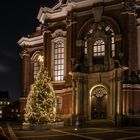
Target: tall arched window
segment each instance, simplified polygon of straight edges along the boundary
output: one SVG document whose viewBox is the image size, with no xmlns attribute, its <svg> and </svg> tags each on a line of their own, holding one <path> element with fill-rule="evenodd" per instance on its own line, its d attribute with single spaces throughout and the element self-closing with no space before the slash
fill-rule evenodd
<svg viewBox="0 0 140 140">
<path fill-rule="evenodd" d="M 112 53 L 111 52 L 112 57 L 115 57 L 115 38 L 114 40 L 115 36 L 113 29 L 108 25 L 107 25 L 105 29 L 107 30 L 105 31 L 110 31 L 111 35 L 111 51 Z"/>
<path fill-rule="evenodd" d="M 100 39 L 96 41 L 95 42 L 92 49 L 93 49 L 93 64 L 104 64 L 105 49 L 105 44 L 104 40 Z"/>
<path fill-rule="evenodd" d="M 105 54 L 105 42 L 101 39 L 100 39 L 96 41 L 93 46 L 93 56 L 96 57 L 104 56 Z"/>
<path fill-rule="evenodd" d="M 41 55 L 37 54 L 34 56 L 33 62 L 35 63 L 33 63 L 34 71 L 34 79 L 35 79 L 37 74 L 39 70 L 39 56 Z"/>
<path fill-rule="evenodd" d="M 59 80 L 64 80 L 64 41 L 62 40 L 58 40 L 54 42 L 54 80 L 58 81 Z"/>
<path fill-rule="evenodd" d="M 105 27 L 103 27 L 105 29 L 102 29 L 102 27 L 101 26 L 97 27 L 99 31 L 100 30 L 102 30 L 100 29 L 104 30 L 105 32 L 109 32 L 110 30 L 111 35 L 110 33 L 111 37 L 111 49 L 110 47 L 111 51 L 111 57 L 115 57 L 115 35 L 113 30 L 110 25 L 106 24 L 105 23 Z M 91 28 L 87 33 L 87 34 L 85 37 L 85 45 L 84 52 L 86 57 L 87 55 L 87 54 L 88 50 L 87 52 L 88 48 L 87 41 L 88 37 L 87 36 L 91 36 L 90 35 L 95 33 L 93 29 Z M 95 53 L 95 55 L 100 55 L 103 53 L 97 53 L 99 54 Z M 101 44 L 100 40 L 99 42 L 95 42 L 99 44 L 100 42 Z M 100 47 L 99 48 L 100 50 Z"/>
</svg>

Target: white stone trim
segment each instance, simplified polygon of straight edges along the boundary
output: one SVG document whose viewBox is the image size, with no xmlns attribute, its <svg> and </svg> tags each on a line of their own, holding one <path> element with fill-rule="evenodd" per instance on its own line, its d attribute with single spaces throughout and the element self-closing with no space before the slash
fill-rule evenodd
<svg viewBox="0 0 140 140">
<path fill-rule="evenodd" d="M 41 52 L 39 51 L 35 51 L 31 57 L 31 60 L 34 61 L 34 60 L 37 56 L 41 55 Z"/>
<path fill-rule="evenodd" d="M 59 6 L 61 7 L 57 10 L 54 9 L 56 8 L 41 7 L 38 14 L 37 19 L 42 23 L 44 23 L 44 20 L 47 19 L 53 19 L 61 17 L 64 17 L 62 16 L 66 17 L 68 12 L 72 10 L 72 9 L 76 9 L 90 6 L 96 3 L 99 3 L 104 1 L 102 0 L 82 0 L 84 1 L 72 2 L 68 3 L 65 5 Z M 104 0 L 105 4 L 107 2 L 113 1 L 114 0 Z"/>
<path fill-rule="evenodd" d="M 43 49 L 43 45 L 35 47 L 31 48 L 33 47 L 27 48 L 26 47 L 27 51 L 32 52 L 30 51 L 34 52 L 32 51 L 42 50 Z"/>
<path fill-rule="evenodd" d="M 136 89 L 140 89 L 140 85 L 138 84 L 123 84 L 123 88 L 127 88 Z"/>
<path fill-rule="evenodd" d="M 66 70 L 67 66 L 66 68 L 67 53 L 67 41 L 66 37 L 60 36 L 57 37 L 52 40 L 51 39 L 52 49 L 51 47 L 52 50 L 51 57 L 52 55 L 51 59 L 52 57 L 51 62 L 51 71 L 52 69 L 51 74 L 54 80 L 54 43 L 58 40 L 62 40 L 64 43 L 64 78 L 66 74 Z M 58 81 L 60 80 L 56 81 L 53 81 L 53 83 L 60 83 L 61 82 L 62 83 L 66 82 L 64 80 Z"/>
<path fill-rule="evenodd" d="M 38 44 L 43 43 L 43 35 L 39 36 L 30 38 L 26 37 L 22 37 L 18 42 L 18 43 L 20 46 L 29 45 L 30 46 Z"/>
<path fill-rule="evenodd" d="M 72 91 L 72 88 L 65 88 L 67 89 L 56 90 L 54 91 L 55 93 L 56 94 L 62 93 L 61 94 L 63 93 L 70 92 Z"/>
</svg>

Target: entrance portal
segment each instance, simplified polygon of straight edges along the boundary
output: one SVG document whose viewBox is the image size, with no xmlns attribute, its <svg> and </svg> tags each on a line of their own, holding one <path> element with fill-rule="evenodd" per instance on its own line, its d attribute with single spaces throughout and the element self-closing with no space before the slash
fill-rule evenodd
<svg viewBox="0 0 140 140">
<path fill-rule="evenodd" d="M 107 108 L 107 91 L 105 87 L 101 86 L 97 86 L 92 90 L 91 97 L 91 119 L 104 119 L 106 118 Z"/>
</svg>

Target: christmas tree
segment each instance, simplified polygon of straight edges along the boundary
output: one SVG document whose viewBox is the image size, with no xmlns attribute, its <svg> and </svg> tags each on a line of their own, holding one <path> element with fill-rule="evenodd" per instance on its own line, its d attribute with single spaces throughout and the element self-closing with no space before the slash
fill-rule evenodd
<svg viewBox="0 0 140 140">
<path fill-rule="evenodd" d="M 42 62 L 41 65 L 39 72 L 37 74 L 35 81 L 33 85 L 31 85 L 31 89 L 27 98 L 27 105 L 26 103 L 24 118 L 25 116 L 25 122 L 27 122 L 33 124 L 45 124 L 50 122 L 50 123 L 55 121 L 56 115 L 56 108 L 55 110 L 56 103 L 56 99 L 52 84 L 51 83 L 50 76 L 49 78 L 48 73 L 46 69 L 43 64 Z"/>
</svg>

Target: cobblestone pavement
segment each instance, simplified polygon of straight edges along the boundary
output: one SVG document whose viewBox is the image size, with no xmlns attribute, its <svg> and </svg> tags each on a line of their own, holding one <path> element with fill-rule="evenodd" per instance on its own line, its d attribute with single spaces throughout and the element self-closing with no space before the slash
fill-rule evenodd
<svg viewBox="0 0 140 140">
<path fill-rule="evenodd" d="M 17 127 L 12 126 L 13 130 L 13 131 L 18 139 L 19 140 L 139 140 L 140 138 L 140 127 L 124 127 L 116 128 L 118 127 L 106 128 L 99 128 L 95 127 L 85 128 L 79 128 L 77 129 L 73 127 L 57 129 L 45 130 L 40 130 L 36 131 L 30 130 L 26 131 L 21 129 L 22 128 L 15 126 Z"/>
</svg>

